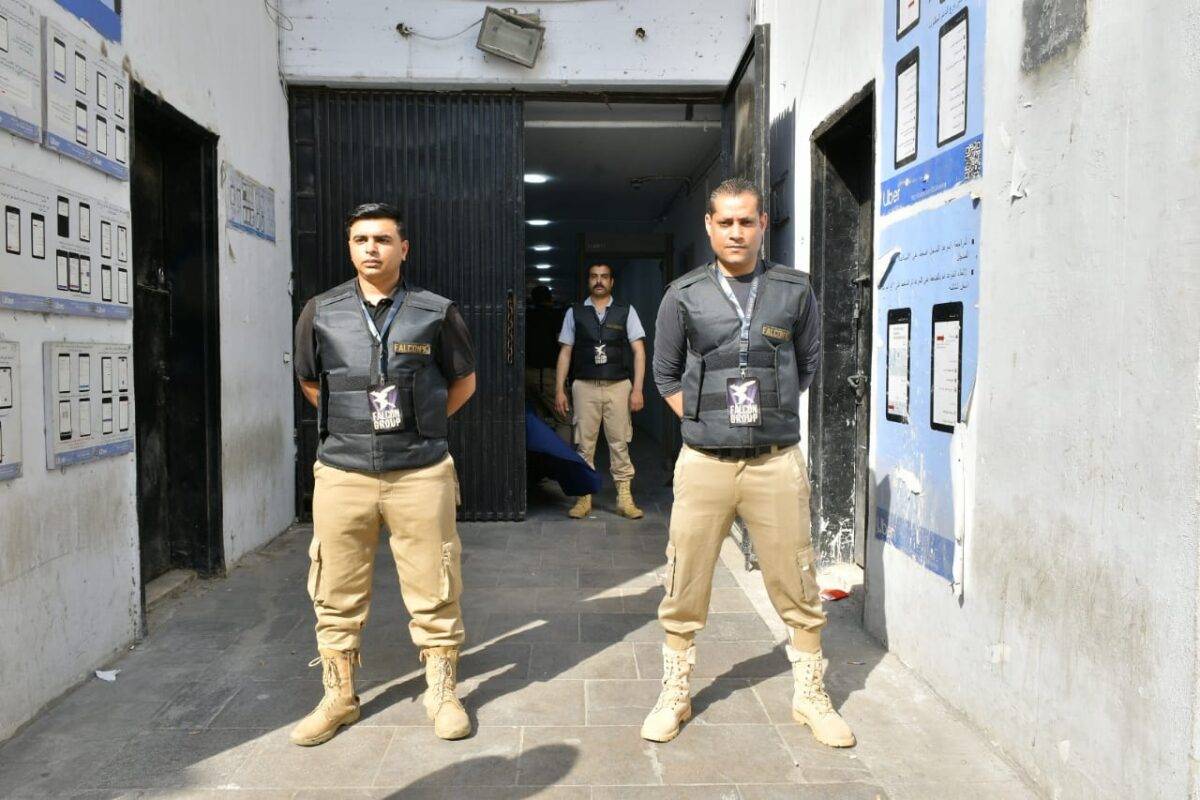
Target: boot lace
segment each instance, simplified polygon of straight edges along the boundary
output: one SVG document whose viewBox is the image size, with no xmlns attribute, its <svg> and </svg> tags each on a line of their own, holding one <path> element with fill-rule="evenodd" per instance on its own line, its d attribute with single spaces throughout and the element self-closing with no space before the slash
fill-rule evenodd
<svg viewBox="0 0 1200 800">
<path fill-rule="evenodd" d="M 686 702 L 690 696 L 686 679 L 689 673 L 689 666 L 686 657 L 681 658 L 671 658 L 666 664 L 662 681 L 663 687 L 653 711 L 672 708 Z"/>
<path fill-rule="evenodd" d="M 818 660 L 811 661 L 801 661 L 794 664 L 797 686 L 802 697 L 817 708 L 821 714 L 834 713 L 833 705 L 824 686 L 822 663 Z"/>
<path fill-rule="evenodd" d="M 450 658 L 434 656 L 433 661 L 433 673 L 429 682 L 429 686 L 437 705 L 454 699 L 455 683 L 455 677 L 453 665 Z"/>
</svg>

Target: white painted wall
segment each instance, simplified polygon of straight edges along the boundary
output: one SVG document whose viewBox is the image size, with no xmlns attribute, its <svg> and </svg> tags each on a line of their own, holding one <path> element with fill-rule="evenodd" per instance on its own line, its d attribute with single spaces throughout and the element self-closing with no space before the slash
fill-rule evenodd
<svg viewBox="0 0 1200 800">
<path fill-rule="evenodd" d="M 184 114 L 219 135 L 218 158 L 276 191 L 276 243 L 271 243 L 226 227 L 223 186 L 219 204 L 222 472 L 225 555 L 228 565 L 280 533 L 294 517 L 293 367 L 284 358 L 292 350 L 290 170 L 286 92 L 279 74 L 278 30 L 262 3 L 239 0 L 207 0 L 203 4 L 126 0 L 125 37 L 134 79 L 161 95 Z"/>
<path fill-rule="evenodd" d="M 1200 94 L 1196 90 L 1200 12 L 1195 3 L 1090 4 L 1087 30 L 1078 46 L 1031 72 L 1021 70 L 1025 31 L 1021 11 L 997 0 L 989 6 L 985 86 L 986 171 L 982 183 L 981 318 L 978 387 L 971 419 L 972 523 L 967 530 L 965 600 L 961 608 L 945 583 L 894 549 L 869 540 L 867 612 L 869 627 L 938 691 L 980 725 L 1055 798 L 1182 797 L 1200 790 L 1193 766 L 1200 752 L 1197 718 L 1197 566 L 1200 523 L 1200 330 L 1194 321 L 1200 297 L 1200 171 Z M 809 141 L 811 129 L 879 71 L 880 0 L 827 3 L 759 0 L 758 21 L 773 24 L 772 116 L 795 106 L 797 125 L 792 187 L 797 253 L 809 250 Z M 1027 198 L 1009 197 L 1016 155 L 1028 166 Z"/>
<path fill-rule="evenodd" d="M 225 556 L 227 565 L 279 533 L 294 516 L 291 368 L 282 359 L 290 349 L 290 177 L 286 125 L 286 98 L 279 79 L 277 31 L 261 4 L 229 0 L 192 4 L 126 0 L 123 45 L 104 44 L 112 61 L 126 60 L 133 77 L 219 137 L 218 156 L 276 190 L 277 245 L 226 230 L 222 215 L 219 242 Z M 138 635 L 141 621 L 135 457 L 130 455 L 50 472 L 44 467 L 41 342 L 64 340 L 131 342 L 131 323 L 16 313 L 0 313 L 0 337 L 21 342 L 24 476 L 0 485 L 0 665 L 0 740 Z M 129 185 L 4 134 L 0 138 L 0 165 L 36 175 L 124 207 L 129 205 Z M 39 11 L 100 48 L 101 38 L 51 0 L 34 0 Z"/>
<path fill-rule="evenodd" d="M 617 88 L 626 92 L 649 88 L 689 91 L 722 89 L 728 82 L 749 39 L 752 0 L 585 0 L 581 2 L 525 2 L 515 5 L 519 13 L 539 13 L 547 34 L 537 65 L 532 70 L 475 49 L 479 29 L 470 25 L 482 17 L 486 3 L 474 0 L 358 0 L 284 0 L 279 4 L 294 26 L 283 34 L 283 69 L 290 83 L 373 85 L 395 88 L 512 88 L 569 91 Z M 459 36 L 443 41 L 401 36 L 395 29 L 400 22 L 424 36 L 442 37 L 465 31 Z M 637 28 L 645 30 L 645 39 L 635 36 Z"/>
</svg>

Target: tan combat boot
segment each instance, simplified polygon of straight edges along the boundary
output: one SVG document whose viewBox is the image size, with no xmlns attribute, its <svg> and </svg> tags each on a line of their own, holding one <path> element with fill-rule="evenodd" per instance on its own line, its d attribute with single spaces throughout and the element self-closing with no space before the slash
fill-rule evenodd
<svg viewBox="0 0 1200 800">
<path fill-rule="evenodd" d="M 669 742 L 679 734 L 682 723 L 688 721 L 692 715 L 689 678 L 695 662 L 695 646 L 690 647 L 685 651 L 679 651 L 663 644 L 663 686 L 656 704 L 644 721 L 641 731 L 641 738 L 656 742 Z"/>
<path fill-rule="evenodd" d="M 425 648 L 420 655 L 424 662 L 427 687 L 423 700 L 429 719 L 433 721 L 435 735 L 442 739 L 452 740 L 464 738 L 471 733 L 470 720 L 463 706 L 455 694 L 456 684 L 456 667 L 459 654 L 457 649 L 450 647 Z"/>
<path fill-rule="evenodd" d="M 636 506 L 631 491 L 631 481 L 628 480 L 616 481 L 617 493 L 617 510 L 620 515 L 630 519 L 641 519 L 645 514 Z"/>
<path fill-rule="evenodd" d="M 340 651 L 323 649 L 319 650 L 319 657 L 311 662 L 310 667 L 321 662 L 323 671 L 324 697 L 315 709 L 298 723 L 291 732 L 290 738 L 293 743 L 302 746 L 313 746 L 321 744 L 332 738 L 340 727 L 356 722 L 360 716 L 360 701 L 354 690 L 353 675 L 355 666 L 361 663 L 358 650 Z"/>
<path fill-rule="evenodd" d="M 592 508 L 592 498 L 591 494 L 580 496 L 574 506 L 568 512 L 568 516 L 574 519 L 580 519 L 590 515 Z"/>
<path fill-rule="evenodd" d="M 787 649 L 788 657 L 791 662 L 795 683 L 792 714 L 795 721 L 809 726 L 817 741 L 830 747 L 851 747 L 857 742 L 849 726 L 833 707 L 823 682 L 824 660 L 821 652 L 810 653 L 798 650 L 788 644 Z"/>
</svg>

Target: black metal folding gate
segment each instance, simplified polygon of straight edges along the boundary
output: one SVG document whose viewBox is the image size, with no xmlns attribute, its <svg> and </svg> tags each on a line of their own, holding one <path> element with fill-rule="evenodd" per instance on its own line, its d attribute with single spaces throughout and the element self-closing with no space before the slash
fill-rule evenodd
<svg viewBox="0 0 1200 800">
<path fill-rule="evenodd" d="M 388 201 L 402 210 L 413 248 L 405 269 L 407 279 L 456 301 L 472 333 L 476 349 L 478 394 L 451 422 L 450 444 L 462 485 L 461 518 L 472 520 L 521 519 L 526 509 L 523 376 L 524 287 L 523 116 L 521 100 L 510 95 L 457 93 L 437 94 L 293 87 L 289 94 L 293 175 L 294 317 L 308 298 L 353 276 L 342 225 L 345 214 L 358 203 Z M 302 518 L 310 515 L 313 464 L 317 442 L 315 413 L 297 394 L 297 507 Z"/>
</svg>

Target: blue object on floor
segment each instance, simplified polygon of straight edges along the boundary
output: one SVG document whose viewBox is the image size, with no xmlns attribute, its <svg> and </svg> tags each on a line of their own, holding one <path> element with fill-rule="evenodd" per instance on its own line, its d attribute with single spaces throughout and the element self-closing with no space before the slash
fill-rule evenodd
<svg viewBox="0 0 1200 800">
<path fill-rule="evenodd" d="M 530 465 L 536 478 L 547 477 L 557 482 L 565 494 L 575 496 L 598 493 L 601 485 L 600 475 L 585 462 L 580 455 L 565 442 L 527 405 L 526 410 L 526 444 Z"/>
</svg>

